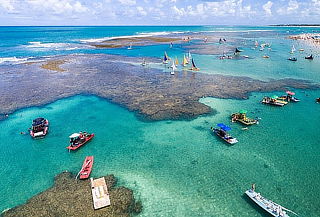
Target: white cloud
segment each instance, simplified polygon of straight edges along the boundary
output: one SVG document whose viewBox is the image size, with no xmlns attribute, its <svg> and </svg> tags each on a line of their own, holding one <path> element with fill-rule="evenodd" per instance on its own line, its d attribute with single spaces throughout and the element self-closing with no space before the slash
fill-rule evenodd
<svg viewBox="0 0 320 217">
<path fill-rule="evenodd" d="M 88 8 L 82 5 L 79 1 L 67 0 L 27 0 L 28 3 L 35 9 L 44 12 L 52 12 L 55 14 L 61 14 L 70 13 L 68 14 L 77 13 L 82 13 L 88 11 Z"/>
<path fill-rule="evenodd" d="M 14 4 L 13 0 L 0 0 L 0 8 L 2 8 L 9 12 L 15 11 L 13 10 L 15 9 L 13 4 Z"/>
<path fill-rule="evenodd" d="M 122 4 L 127 6 L 131 6 L 136 5 L 136 0 L 117 0 Z"/>
<path fill-rule="evenodd" d="M 280 15 L 289 15 L 294 13 L 297 12 L 297 11 L 299 7 L 299 3 L 295 0 L 291 0 L 287 3 L 289 4 L 285 7 L 282 7 L 277 10 L 277 13 Z M 311 0 L 313 1 L 315 0 Z"/>
<path fill-rule="evenodd" d="M 266 15 L 269 16 L 273 15 L 272 14 L 271 7 L 272 9 L 273 3 L 274 2 L 268 1 L 267 3 L 262 6 L 263 10 L 264 10 Z"/>
<path fill-rule="evenodd" d="M 136 7 L 138 14 L 142 16 L 146 16 L 147 14 L 147 12 L 145 11 L 143 7 L 139 6 L 137 7 Z"/>
</svg>

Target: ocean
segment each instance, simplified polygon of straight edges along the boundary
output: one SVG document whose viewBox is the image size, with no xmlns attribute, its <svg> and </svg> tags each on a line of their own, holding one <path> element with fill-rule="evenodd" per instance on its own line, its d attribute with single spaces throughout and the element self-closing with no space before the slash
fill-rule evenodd
<svg viewBox="0 0 320 217">
<path fill-rule="evenodd" d="M 262 195 L 294 211 L 300 215 L 313 217 L 320 216 L 320 203 L 318 199 L 320 192 L 320 145 L 319 129 L 320 105 L 315 103 L 315 98 L 320 97 L 320 90 L 298 90 L 294 90 L 301 103 L 291 103 L 284 107 L 272 107 L 261 104 L 260 101 L 264 95 L 282 95 L 282 92 L 251 93 L 248 100 L 203 98 L 199 101 L 216 109 L 216 114 L 198 117 L 193 120 L 174 120 L 147 122 L 140 119 L 132 112 L 97 96 L 79 95 L 59 100 L 43 106 L 24 108 L 10 114 L 8 119 L 0 122 L 1 177 L 0 184 L 0 210 L 23 204 L 29 198 L 51 186 L 55 175 L 66 170 L 77 173 L 86 155 L 95 155 L 95 163 L 92 176 L 97 177 L 112 173 L 119 178 L 119 183 L 133 189 L 136 198 L 142 201 L 144 211 L 138 216 L 235 216 L 252 217 L 267 216 L 264 212 L 247 199 L 244 193 L 254 183 Z M 169 27 L 163 26 L 99 27 L 75 27 L 0 27 L 0 64 L 18 64 L 42 57 L 75 53 L 103 53 L 142 57 L 162 57 L 164 50 L 171 56 L 181 56 L 188 51 L 177 45 L 171 49 L 166 45 L 158 45 L 135 47 L 131 50 L 125 49 L 94 49 L 86 42 L 104 40 L 116 37 L 138 35 L 152 35 L 156 36 L 196 32 L 202 34 L 211 33 L 224 34 L 236 40 L 244 54 L 252 58 L 241 60 L 221 60 L 215 55 L 193 55 L 202 73 L 217 73 L 226 75 L 243 76 L 264 80 L 288 78 L 304 79 L 320 83 L 320 62 L 318 49 L 312 45 L 286 39 L 291 34 L 320 32 L 320 28 L 312 27 L 200 26 Z M 33 119 L 40 116 L 50 119 L 50 132 L 45 139 L 34 140 L 28 135 L 20 135 L 29 128 Z M 65 148 L 68 144 L 68 136 L 73 132 L 84 131 L 96 133 L 95 139 L 76 152 L 70 154 Z M 231 132 L 240 142 L 231 147 L 224 143 L 211 133 L 210 127 L 222 122 L 231 126 Z M 230 123 L 230 114 L 246 108 L 249 117 L 260 117 L 259 124 L 244 130 L 242 126 L 236 123 Z M 256 39 L 259 43 L 267 42 L 272 44 L 272 50 L 261 51 L 253 49 Z M 304 52 L 296 52 L 297 62 L 287 61 L 292 45 L 298 49 L 304 47 Z M 316 58 L 312 61 L 304 60 L 304 56 L 312 52 Z M 269 60 L 261 57 L 265 54 L 270 55 Z"/>
</svg>

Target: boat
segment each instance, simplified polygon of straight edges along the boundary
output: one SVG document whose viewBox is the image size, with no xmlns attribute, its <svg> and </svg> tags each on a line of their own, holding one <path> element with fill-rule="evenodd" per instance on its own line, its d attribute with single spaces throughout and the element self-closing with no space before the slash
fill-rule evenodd
<svg viewBox="0 0 320 217">
<path fill-rule="evenodd" d="M 170 59 L 166 52 L 164 53 L 163 64 L 168 64 L 168 63 Z"/>
<path fill-rule="evenodd" d="M 246 115 L 247 111 L 245 110 L 241 110 L 237 113 L 233 113 L 231 116 L 231 121 L 234 122 L 238 121 L 239 122 L 245 125 L 251 125 L 260 123 L 257 121 L 259 120 L 248 118 Z"/>
<path fill-rule="evenodd" d="M 102 177 L 97 179 L 90 178 L 91 186 L 91 190 L 93 202 L 93 206 L 95 210 L 103 208 L 111 205 L 110 197 L 106 183 L 105 179 L 106 178 Z"/>
<path fill-rule="evenodd" d="M 175 61 L 175 66 L 178 66 L 179 64 L 178 58 L 176 56 Z"/>
<path fill-rule="evenodd" d="M 254 184 L 253 184 L 251 189 L 247 190 L 245 193 L 252 201 L 260 207 L 271 215 L 275 217 L 291 217 L 286 213 L 289 212 L 297 216 L 298 214 L 276 203 L 262 196 L 261 195 L 261 194 L 256 192 L 255 189 Z"/>
<path fill-rule="evenodd" d="M 187 59 L 189 63 L 192 59 L 192 56 L 190 52 L 188 52 L 188 56 Z"/>
<path fill-rule="evenodd" d="M 269 56 L 268 55 L 264 55 L 263 58 L 269 58 Z"/>
<path fill-rule="evenodd" d="M 258 41 L 255 41 L 255 47 L 258 47 L 259 45 Z"/>
<path fill-rule="evenodd" d="M 70 140 L 70 145 L 66 148 L 70 150 L 75 150 L 79 148 L 84 145 L 94 137 L 94 135 L 93 133 L 91 134 L 84 132 L 80 132 L 78 133 L 73 133 L 73 134 L 69 136 Z"/>
<path fill-rule="evenodd" d="M 79 175 L 79 179 L 85 179 L 89 178 L 90 175 L 92 170 L 94 159 L 94 157 L 92 156 L 87 156 L 84 161 L 81 169 L 76 177 L 76 180 Z"/>
<path fill-rule="evenodd" d="M 226 142 L 233 145 L 234 144 L 238 142 L 238 140 L 227 133 L 227 131 L 231 130 L 231 128 L 230 127 L 223 124 L 224 123 L 218 123 L 220 124 L 216 124 L 218 125 L 216 126 L 220 128 L 215 128 L 211 127 L 211 130 L 219 137 Z"/>
<path fill-rule="evenodd" d="M 278 97 L 278 100 L 282 100 L 288 102 L 298 102 L 301 100 L 299 99 L 295 97 L 294 98 L 295 93 L 290 91 L 286 91 L 287 95 L 284 95 L 280 97 Z"/>
<path fill-rule="evenodd" d="M 267 104 L 277 106 L 281 106 L 281 107 L 287 104 L 289 102 L 281 101 L 283 100 L 278 100 L 279 97 L 275 95 L 271 97 L 264 96 L 266 97 L 263 97 L 262 101 L 260 101 L 264 104 Z"/>
<path fill-rule="evenodd" d="M 302 48 L 300 48 L 299 51 L 302 52 L 305 50 Z"/>
<path fill-rule="evenodd" d="M 288 58 L 289 61 L 297 61 L 297 58 L 293 57 Z"/>
<path fill-rule="evenodd" d="M 170 67 L 172 70 L 170 74 L 173 75 L 176 73 L 174 71 L 177 69 L 175 64 L 173 60 L 172 61 L 172 65 Z"/>
<path fill-rule="evenodd" d="M 293 54 L 296 50 L 294 45 L 292 45 L 292 48 L 290 53 Z"/>
<path fill-rule="evenodd" d="M 235 50 L 235 53 L 239 53 L 243 51 L 241 49 L 240 51 L 237 47 Z"/>
<path fill-rule="evenodd" d="M 185 55 L 184 55 L 182 63 L 182 66 L 186 66 L 188 63 L 189 65 L 189 63 Z"/>
<path fill-rule="evenodd" d="M 190 70 L 195 71 L 199 71 L 200 69 L 201 68 L 197 68 L 195 64 L 193 59 L 191 60 L 192 64 L 192 68 L 191 66 Z"/>
<path fill-rule="evenodd" d="M 320 97 L 315 100 L 317 101 L 315 102 L 320 103 Z"/>
<path fill-rule="evenodd" d="M 314 58 L 312 54 L 310 55 L 305 57 L 305 59 L 311 60 L 315 59 Z"/>
<path fill-rule="evenodd" d="M 131 50 L 132 48 L 132 43 L 130 43 L 129 47 L 126 49 Z"/>
<path fill-rule="evenodd" d="M 40 117 L 35 119 L 32 122 L 32 127 L 30 129 L 30 133 L 31 137 L 36 138 L 42 138 L 46 136 L 48 132 L 49 126 L 49 121 L 47 119 Z"/>
<path fill-rule="evenodd" d="M 146 58 L 143 58 L 143 62 L 141 64 L 142 66 L 146 66 L 147 64 L 146 60 L 144 59 Z"/>
</svg>

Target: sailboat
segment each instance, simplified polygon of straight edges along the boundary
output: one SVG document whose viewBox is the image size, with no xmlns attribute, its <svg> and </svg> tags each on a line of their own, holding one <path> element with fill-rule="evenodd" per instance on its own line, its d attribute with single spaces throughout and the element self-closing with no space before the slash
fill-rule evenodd
<svg viewBox="0 0 320 217">
<path fill-rule="evenodd" d="M 192 59 L 192 57 L 190 52 L 189 51 L 187 59 L 189 63 Z"/>
<path fill-rule="evenodd" d="M 178 58 L 176 56 L 175 61 L 175 65 L 178 66 L 179 64 Z"/>
<path fill-rule="evenodd" d="M 258 41 L 255 41 L 255 47 L 258 47 L 259 45 Z"/>
<path fill-rule="evenodd" d="M 144 59 L 146 58 L 143 58 L 143 62 L 141 64 L 142 66 L 146 66 L 147 64 L 146 60 Z"/>
<path fill-rule="evenodd" d="M 292 45 L 292 48 L 290 53 L 293 54 L 296 50 L 294 45 Z"/>
<path fill-rule="evenodd" d="M 177 69 L 175 64 L 173 60 L 172 61 L 172 65 L 169 67 L 173 69 L 172 70 L 170 74 L 173 75 L 176 73 L 174 71 Z"/>
<path fill-rule="evenodd" d="M 132 48 L 132 43 L 130 43 L 130 46 L 126 49 L 131 50 Z"/>
<path fill-rule="evenodd" d="M 163 64 L 168 64 L 168 62 L 170 59 L 166 52 L 164 53 Z"/>
<path fill-rule="evenodd" d="M 196 66 L 193 59 L 191 59 L 192 64 L 192 68 L 191 66 L 190 70 L 195 71 L 199 71 L 200 69 L 196 67 Z"/>
<path fill-rule="evenodd" d="M 188 63 L 189 65 L 189 63 L 185 55 L 184 55 L 182 63 L 182 67 L 183 65 L 185 67 Z"/>
</svg>

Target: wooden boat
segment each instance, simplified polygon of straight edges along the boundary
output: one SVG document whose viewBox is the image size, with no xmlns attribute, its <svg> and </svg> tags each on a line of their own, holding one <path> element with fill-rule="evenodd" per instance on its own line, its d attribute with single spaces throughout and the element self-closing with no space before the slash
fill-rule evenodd
<svg viewBox="0 0 320 217">
<path fill-rule="evenodd" d="M 263 58 L 269 58 L 269 56 L 268 55 L 264 55 Z"/>
<path fill-rule="evenodd" d="M 197 68 L 195 64 L 193 59 L 191 60 L 192 64 L 192 68 L 191 66 L 190 70 L 195 71 L 199 71 L 200 69 L 201 68 Z"/>
<path fill-rule="evenodd" d="M 247 117 L 246 116 L 247 111 L 245 110 L 241 110 L 237 113 L 235 113 L 231 115 L 231 121 L 234 122 L 238 121 L 239 122 L 243 124 L 248 126 L 249 125 L 257 124 L 259 123 L 258 120 L 249 118 Z"/>
<path fill-rule="evenodd" d="M 83 164 L 82 168 L 81 169 L 76 178 L 79 176 L 79 179 L 85 179 L 89 178 L 90 175 L 92 170 L 94 159 L 94 157 L 92 156 L 87 156 L 84 161 Z"/>
<path fill-rule="evenodd" d="M 41 118 L 37 118 L 32 121 L 32 127 L 30 129 L 30 135 L 34 138 L 42 138 L 46 136 L 48 132 L 49 126 L 49 121 L 47 119 L 40 117 Z"/>
<path fill-rule="evenodd" d="M 288 102 L 300 102 L 300 99 L 299 99 L 295 97 L 294 98 L 295 93 L 290 91 L 286 91 L 287 95 L 283 95 L 283 96 L 277 98 L 277 100 L 282 100 Z"/>
<path fill-rule="evenodd" d="M 231 128 L 221 123 L 216 125 L 220 128 L 215 128 L 211 127 L 211 130 L 219 137 L 226 142 L 233 145 L 234 144 L 238 142 L 238 140 L 227 133 L 227 131 L 231 130 Z"/>
<path fill-rule="evenodd" d="M 305 59 L 311 60 L 315 59 L 314 58 L 312 54 L 310 56 L 306 56 Z"/>
<path fill-rule="evenodd" d="M 281 101 L 283 100 L 278 100 L 278 96 L 274 96 L 270 97 L 265 96 L 262 100 L 261 102 L 264 104 L 267 104 L 277 106 L 283 106 L 287 104 L 289 102 Z"/>
<path fill-rule="evenodd" d="M 70 140 L 70 145 L 66 148 L 70 150 L 75 150 L 79 148 L 84 145 L 94 137 L 94 135 L 93 133 L 91 134 L 85 132 L 81 132 L 79 133 L 73 133 L 73 134 L 69 136 Z"/>
<path fill-rule="evenodd" d="M 297 58 L 293 57 L 288 58 L 289 61 L 297 61 Z"/>
<path fill-rule="evenodd" d="M 166 52 L 164 53 L 163 64 L 168 64 L 170 59 Z"/>
<path fill-rule="evenodd" d="M 255 192 L 254 185 L 253 186 L 253 187 L 245 192 L 246 195 L 254 202 L 260 207 L 270 214 L 271 215 L 275 217 L 291 217 L 286 213 L 288 212 L 293 213 L 291 214 L 297 215 L 296 213 L 264 197 L 260 195 L 260 193 Z"/>
</svg>

